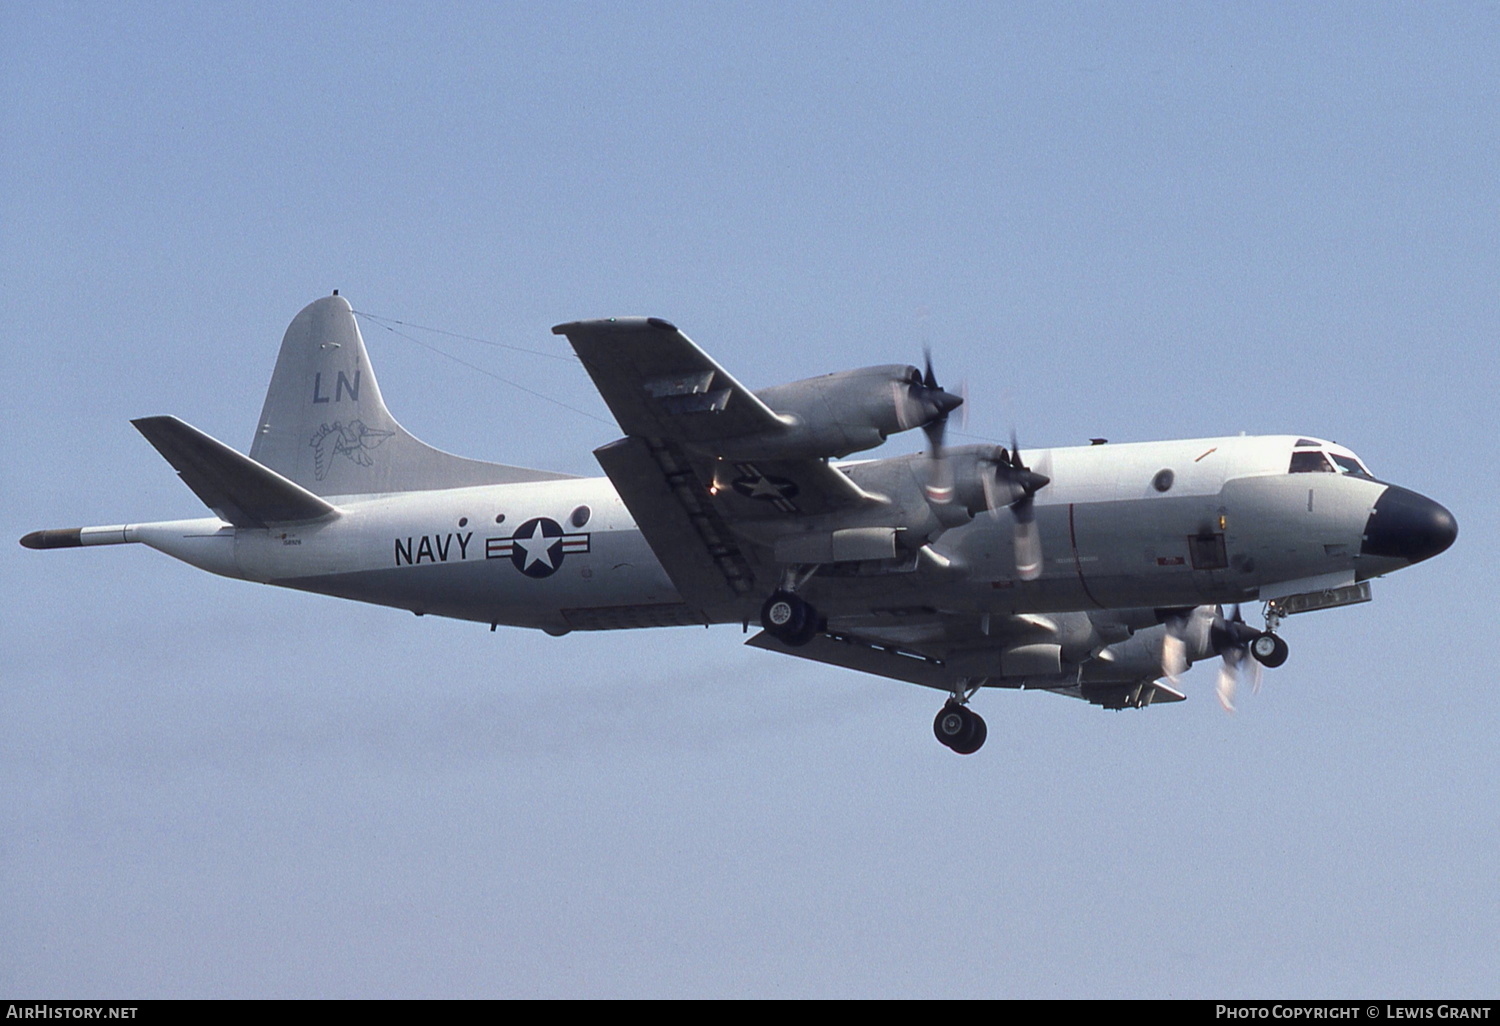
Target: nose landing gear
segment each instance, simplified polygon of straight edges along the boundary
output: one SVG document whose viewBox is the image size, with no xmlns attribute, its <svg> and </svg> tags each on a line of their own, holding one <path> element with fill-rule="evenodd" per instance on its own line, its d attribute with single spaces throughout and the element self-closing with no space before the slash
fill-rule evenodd
<svg viewBox="0 0 1500 1026">
<path fill-rule="evenodd" d="M 1254 639 L 1249 646 L 1251 654 L 1256 660 L 1266 667 L 1273 668 L 1279 667 L 1287 661 L 1289 650 L 1287 643 L 1277 635 L 1272 633 L 1263 633 Z"/>
<path fill-rule="evenodd" d="M 1272 601 L 1267 604 L 1265 611 L 1265 631 L 1251 641 L 1249 648 L 1251 655 L 1263 665 L 1269 668 L 1279 667 L 1287 661 L 1289 653 L 1288 645 L 1276 632 L 1285 615 L 1276 602 Z"/>
</svg>

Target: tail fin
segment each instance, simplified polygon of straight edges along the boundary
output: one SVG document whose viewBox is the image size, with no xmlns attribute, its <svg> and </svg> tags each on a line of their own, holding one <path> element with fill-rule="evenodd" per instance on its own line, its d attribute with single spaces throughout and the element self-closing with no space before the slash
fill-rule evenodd
<svg viewBox="0 0 1500 1026">
<path fill-rule="evenodd" d="M 336 294 L 311 303 L 294 318 L 285 334 L 250 453 L 252 459 L 319 496 L 384 493 L 559 479 L 571 476 L 468 459 L 440 451 L 411 436 L 391 415 L 383 401 L 350 304 Z"/>
</svg>

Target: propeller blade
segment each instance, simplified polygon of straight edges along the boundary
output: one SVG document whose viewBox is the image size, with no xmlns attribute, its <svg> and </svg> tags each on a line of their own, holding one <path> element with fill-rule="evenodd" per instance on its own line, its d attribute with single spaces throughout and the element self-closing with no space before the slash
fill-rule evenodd
<svg viewBox="0 0 1500 1026">
<path fill-rule="evenodd" d="M 981 466 L 980 473 L 981 483 L 985 500 L 986 509 L 991 518 L 998 519 L 1000 504 L 997 500 L 997 481 L 995 475 L 989 472 Z"/>
<path fill-rule="evenodd" d="M 1166 624 L 1161 657 L 1163 671 L 1169 682 L 1175 685 L 1188 667 L 1185 641 L 1172 621 Z"/>
<path fill-rule="evenodd" d="M 917 399 L 926 417 L 921 425 L 929 445 L 929 469 L 926 495 L 932 503 L 945 504 L 950 503 L 955 495 L 951 469 L 948 465 L 944 448 L 944 440 L 949 414 L 963 405 L 963 398 L 944 391 L 938 384 L 935 375 L 930 347 L 924 345 L 924 371 L 919 381 L 913 381 L 909 387 L 913 397 Z"/>
<path fill-rule="evenodd" d="M 1221 705 L 1227 712 L 1232 713 L 1236 711 L 1234 699 L 1238 684 L 1238 673 L 1226 656 L 1222 661 L 1216 686 L 1216 695 Z"/>
<path fill-rule="evenodd" d="M 1033 517 L 1023 520 L 1017 517 L 1014 530 L 1014 541 L 1017 573 L 1023 581 L 1035 580 L 1041 576 L 1043 557 L 1039 534 Z"/>
<path fill-rule="evenodd" d="M 1025 469 L 1020 455 L 1016 431 L 1013 426 L 1010 435 L 1010 458 L 1012 467 L 1018 470 Z"/>
<path fill-rule="evenodd" d="M 1245 622 L 1240 604 L 1236 603 L 1230 610 L 1220 607 L 1211 627 L 1209 636 L 1212 649 L 1221 656 L 1222 664 L 1215 692 L 1227 712 L 1236 712 L 1234 701 L 1240 681 L 1248 674 L 1253 693 L 1258 693 L 1261 682 L 1261 665 L 1250 655 L 1250 644 L 1261 634 Z"/>
<path fill-rule="evenodd" d="M 955 492 L 951 467 L 940 447 L 940 435 L 934 444 L 928 464 L 928 481 L 925 489 L 927 498 L 932 502 L 938 504 L 947 504 L 953 500 Z"/>
<path fill-rule="evenodd" d="M 898 379 L 893 379 L 890 383 L 892 402 L 895 412 L 899 429 L 904 432 L 917 425 L 912 418 L 912 408 L 908 400 L 910 385 Z"/>
<path fill-rule="evenodd" d="M 942 459 L 943 440 L 945 435 L 947 420 L 947 412 L 941 415 L 933 418 L 923 424 L 923 430 L 929 442 L 929 454 L 934 459 Z"/>
</svg>

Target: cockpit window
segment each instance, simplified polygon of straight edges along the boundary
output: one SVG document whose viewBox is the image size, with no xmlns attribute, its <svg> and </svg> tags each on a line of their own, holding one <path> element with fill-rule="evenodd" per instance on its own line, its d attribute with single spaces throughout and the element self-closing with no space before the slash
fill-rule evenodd
<svg viewBox="0 0 1500 1026">
<path fill-rule="evenodd" d="M 1299 451 L 1292 454 L 1289 473 L 1334 473 L 1335 469 L 1322 451 Z"/>
<path fill-rule="evenodd" d="M 1341 471 L 1347 474 L 1363 477 L 1371 476 L 1359 461 L 1351 457 L 1332 452 L 1330 455 Z"/>
</svg>

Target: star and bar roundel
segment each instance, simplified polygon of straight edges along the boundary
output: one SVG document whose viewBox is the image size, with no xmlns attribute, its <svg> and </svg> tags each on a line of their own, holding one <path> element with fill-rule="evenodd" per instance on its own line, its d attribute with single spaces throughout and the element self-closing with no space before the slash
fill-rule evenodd
<svg viewBox="0 0 1500 1026">
<path fill-rule="evenodd" d="M 751 463 L 744 462 L 735 464 L 739 475 L 729 483 L 736 493 L 747 498 L 771 503 L 783 512 L 797 512 L 797 506 L 792 500 L 798 495 L 799 489 L 795 482 L 787 478 L 767 475 Z"/>
<path fill-rule="evenodd" d="M 590 533 L 567 533 L 559 523 L 549 518 L 539 517 L 527 521 L 520 525 L 511 537 L 493 537 L 486 539 L 485 554 L 487 559 L 509 558 L 518 571 L 532 578 L 545 578 L 557 572 L 567 554 L 589 553 L 590 549 Z"/>
</svg>

